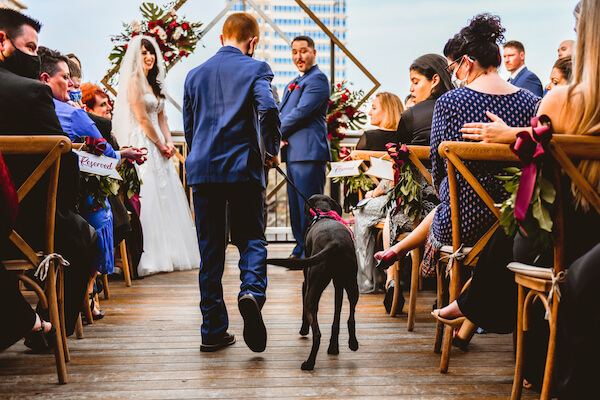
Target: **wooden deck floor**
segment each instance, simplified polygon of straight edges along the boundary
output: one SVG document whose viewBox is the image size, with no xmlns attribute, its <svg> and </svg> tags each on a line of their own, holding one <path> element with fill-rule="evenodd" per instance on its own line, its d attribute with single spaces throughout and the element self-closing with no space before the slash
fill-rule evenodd
<svg viewBox="0 0 600 400">
<path fill-rule="evenodd" d="M 347 331 L 343 323 L 338 357 L 326 354 L 333 308 L 333 292 L 330 286 L 322 300 L 319 314 L 323 339 L 314 372 L 300 371 L 300 365 L 309 354 L 310 340 L 299 336 L 302 272 L 269 266 L 268 300 L 263 312 L 268 331 L 268 344 L 265 353 L 251 353 L 242 340 L 242 320 L 237 310 L 236 299 L 239 284 L 236 248 L 229 248 L 224 285 L 230 316 L 230 329 L 238 339 L 235 345 L 216 353 L 200 353 L 200 318 L 197 271 L 162 274 L 135 281 L 133 287 L 127 288 L 122 281 L 111 281 L 111 299 L 101 302 L 107 318 L 85 327 L 85 339 L 69 338 L 72 361 L 68 364 L 70 384 L 58 385 L 52 355 L 27 355 L 22 341 L 0 354 L 0 399 L 209 399 L 315 399 L 367 398 L 390 399 L 412 398 L 427 399 L 505 399 L 510 397 L 514 360 L 511 335 L 476 335 L 467 354 L 454 350 L 448 374 L 439 374 L 439 355 L 432 352 L 435 324 L 429 313 L 434 300 L 434 292 L 419 292 L 415 332 L 406 332 L 406 316 L 389 318 L 381 305 L 382 295 L 362 295 L 359 301 L 357 313 L 357 330 L 360 347 L 356 353 L 347 348 Z M 292 248 L 287 245 L 270 245 L 269 256 L 287 256 Z M 535 393 L 525 391 L 523 398 L 536 398 Z M 345 301 L 343 320 L 347 319 L 347 305 Z"/>
</svg>

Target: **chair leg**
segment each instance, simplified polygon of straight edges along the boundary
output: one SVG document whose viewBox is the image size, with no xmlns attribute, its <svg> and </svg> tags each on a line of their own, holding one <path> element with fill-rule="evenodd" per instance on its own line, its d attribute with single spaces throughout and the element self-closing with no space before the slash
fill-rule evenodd
<svg viewBox="0 0 600 400">
<path fill-rule="evenodd" d="M 109 286 L 108 275 L 106 274 L 102 274 L 103 283 L 104 289 L 104 299 L 109 299 L 110 297 L 110 290 Z"/>
<path fill-rule="evenodd" d="M 389 268 L 393 268 L 394 278 L 395 283 L 392 304 L 390 310 L 390 316 L 393 317 L 401 313 L 403 309 L 399 309 L 399 300 L 402 295 L 402 289 L 399 282 L 400 275 L 399 271 L 399 267 L 400 263 L 397 261 Z"/>
<path fill-rule="evenodd" d="M 93 324 L 93 317 L 91 307 L 89 301 L 89 293 L 91 293 L 94 291 L 90 288 L 93 288 L 93 279 L 95 278 L 90 278 L 90 280 L 88 283 L 88 289 L 82 305 L 85 319 L 88 324 Z"/>
<path fill-rule="evenodd" d="M 550 331 L 547 355 L 544 376 L 540 400 L 550 400 L 551 398 L 555 358 L 556 342 L 557 321 L 558 305 L 558 301 L 555 299 L 552 304 L 552 313 L 549 321 L 550 327 Z"/>
<path fill-rule="evenodd" d="M 129 254 L 127 250 L 126 240 L 123 240 L 119 246 L 122 263 L 122 267 L 124 275 L 125 282 L 127 287 L 131 287 L 132 286 L 130 266 L 129 259 Z"/>
<path fill-rule="evenodd" d="M 444 280 L 439 267 L 436 274 L 437 284 L 437 290 L 436 288 L 437 296 L 437 307 L 441 309 L 444 305 Z M 434 345 L 434 353 L 441 353 L 441 346 L 443 338 L 444 324 L 437 320 L 436 329 L 436 333 Z"/>
<path fill-rule="evenodd" d="M 524 333 L 523 330 L 524 307 L 525 295 L 525 288 L 518 284 L 518 303 L 517 326 L 517 338 L 516 357 L 515 370 L 511 395 L 511 400 L 517 400 L 521 398 L 523 374 L 523 361 L 524 357 L 523 340 Z"/>
<path fill-rule="evenodd" d="M 64 328 L 60 322 L 60 317 L 58 307 L 58 298 L 56 288 L 56 284 L 57 280 L 54 265 L 49 268 L 46 284 L 46 294 L 48 302 L 50 321 L 55 328 L 57 332 L 55 336 L 55 344 L 54 348 L 58 379 L 60 384 L 64 384 L 68 382 L 68 380 L 63 342 L 63 336 Z"/>
<path fill-rule="evenodd" d="M 64 309 L 64 280 L 62 270 L 57 274 L 58 284 L 58 292 L 57 301 L 59 313 L 61 324 L 62 329 L 60 331 L 62 338 L 63 350 L 66 363 L 70 361 L 70 355 L 67 342 L 66 332 L 66 328 Z"/>
<path fill-rule="evenodd" d="M 450 276 L 448 304 L 452 303 L 459 295 L 461 288 L 461 273 L 462 263 L 455 261 L 452 265 Z M 440 365 L 440 372 L 445 374 L 448 370 L 452 345 L 453 333 L 453 329 L 451 326 L 447 326 L 443 343 L 442 354 Z"/>
<path fill-rule="evenodd" d="M 79 314 L 77 319 L 75 328 L 75 332 L 77 339 L 82 339 L 84 338 L 83 327 L 82 321 L 81 314 Z"/>
<path fill-rule="evenodd" d="M 409 298 L 408 316 L 407 325 L 407 331 L 413 331 L 414 327 L 417 296 L 420 274 L 419 272 L 421 255 L 421 248 L 417 248 L 412 251 L 411 284 Z"/>
</svg>

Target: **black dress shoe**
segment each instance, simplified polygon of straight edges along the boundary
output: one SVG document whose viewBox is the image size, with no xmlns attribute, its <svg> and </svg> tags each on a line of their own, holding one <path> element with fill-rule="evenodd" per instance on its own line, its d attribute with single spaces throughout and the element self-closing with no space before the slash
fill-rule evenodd
<svg viewBox="0 0 600 400">
<path fill-rule="evenodd" d="M 200 347 L 200 352 L 213 352 L 225 347 L 229 346 L 235 343 L 236 340 L 234 335 L 226 331 L 223 336 L 214 343 L 202 343 Z"/>
<path fill-rule="evenodd" d="M 244 321 L 243 337 L 248 347 L 254 352 L 262 352 L 266 349 L 267 335 L 266 328 L 264 324 L 259 306 L 255 298 L 252 294 L 248 293 L 240 297 L 238 301 L 238 307 Z"/>
</svg>

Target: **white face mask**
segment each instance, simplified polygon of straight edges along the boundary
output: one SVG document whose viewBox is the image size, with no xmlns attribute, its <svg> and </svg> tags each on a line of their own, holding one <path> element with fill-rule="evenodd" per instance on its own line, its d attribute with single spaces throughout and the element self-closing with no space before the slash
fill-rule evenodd
<svg viewBox="0 0 600 400">
<path fill-rule="evenodd" d="M 451 82 L 455 89 L 456 88 L 460 88 L 466 86 L 469 73 L 469 71 L 467 74 L 465 78 L 466 79 L 460 80 L 457 76 L 457 72 L 458 70 L 461 66 L 464 60 L 464 57 L 459 64 L 454 70 L 451 77 Z"/>
</svg>

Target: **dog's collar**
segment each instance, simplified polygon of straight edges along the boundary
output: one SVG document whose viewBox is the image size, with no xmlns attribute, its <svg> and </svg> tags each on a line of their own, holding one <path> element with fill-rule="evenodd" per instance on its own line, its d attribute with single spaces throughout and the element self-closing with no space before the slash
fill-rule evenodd
<svg viewBox="0 0 600 400">
<path fill-rule="evenodd" d="M 310 223 L 307 229 L 307 232 L 318 220 L 327 218 L 328 219 L 333 219 L 343 224 L 349 229 L 353 239 L 354 239 L 354 235 L 352 230 L 346 221 L 342 219 L 338 213 L 332 210 L 326 212 L 318 209 L 312 209 L 311 207 L 310 211 L 313 216 L 313 218 Z M 318 214 L 314 211 L 317 210 Z"/>
</svg>

